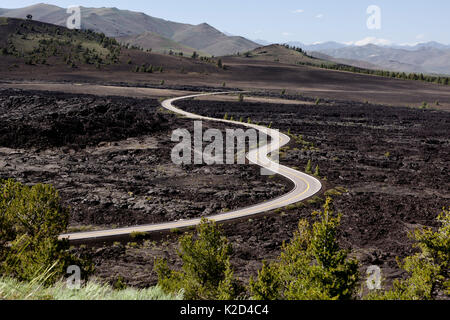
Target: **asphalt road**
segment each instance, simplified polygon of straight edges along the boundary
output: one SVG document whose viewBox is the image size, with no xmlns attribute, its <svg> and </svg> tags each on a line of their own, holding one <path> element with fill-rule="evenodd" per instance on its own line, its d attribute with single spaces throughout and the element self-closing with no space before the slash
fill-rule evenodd
<svg viewBox="0 0 450 320">
<path fill-rule="evenodd" d="M 247 158 L 251 163 L 256 164 L 272 172 L 283 176 L 293 182 L 294 186 L 293 190 L 285 195 L 277 198 L 273 200 L 254 205 L 246 208 L 210 216 L 207 218 L 218 222 L 222 222 L 245 218 L 287 206 L 301 201 L 313 196 L 321 190 L 322 186 L 319 180 L 313 177 L 285 166 L 281 165 L 269 158 L 270 153 L 279 149 L 289 143 L 290 139 L 287 135 L 280 133 L 276 130 L 252 124 L 220 119 L 205 117 L 183 111 L 173 106 L 173 102 L 184 99 L 194 98 L 199 96 L 223 94 L 228 94 L 231 92 L 223 92 L 225 93 L 200 94 L 169 99 L 162 102 L 163 107 L 173 112 L 188 118 L 196 120 L 213 121 L 234 124 L 255 129 L 265 134 L 270 137 L 270 142 L 266 144 L 253 149 L 248 152 Z M 158 224 L 136 226 L 116 229 L 66 234 L 61 235 L 59 239 L 66 239 L 77 242 L 119 238 L 135 232 L 150 233 L 169 231 L 174 229 L 191 227 L 199 224 L 201 220 L 199 217 L 195 219 L 183 220 Z"/>
</svg>

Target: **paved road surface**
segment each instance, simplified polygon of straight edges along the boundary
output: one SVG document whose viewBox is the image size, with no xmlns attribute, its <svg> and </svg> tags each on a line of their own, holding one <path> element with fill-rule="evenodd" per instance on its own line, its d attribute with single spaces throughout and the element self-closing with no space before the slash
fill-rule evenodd
<svg viewBox="0 0 450 320">
<path fill-rule="evenodd" d="M 279 164 L 271 160 L 268 156 L 271 152 L 275 151 L 289 143 L 290 139 L 287 135 L 282 134 L 275 130 L 253 124 L 243 123 L 234 121 L 204 117 L 181 110 L 172 105 L 175 101 L 208 95 L 226 94 L 231 92 L 224 92 L 226 93 L 200 94 L 170 99 L 162 101 L 162 106 L 171 111 L 191 119 L 198 120 L 214 121 L 235 124 L 249 128 L 253 128 L 265 134 L 271 138 L 268 144 L 249 151 L 246 158 L 252 163 L 260 166 L 285 177 L 294 183 L 294 189 L 287 194 L 276 199 L 251 206 L 246 208 L 210 216 L 207 218 L 218 222 L 223 222 L 248 217 L 280 208 L 302 201 L 314 195 L 320 191 L 322 186 L 319 180 L 313 177 L 285 166 Z M 66 234 L 59 236 L 62 238 L 77 242 L 108 239 L 126 236 L 134 232 L 152 233 L 165 231 L 169 231 L 173 229 L 195 226 L 200 223 L 201 219 L 197 219 L 185 220 L 156 224 L 97 231 Z"/>
</svg>

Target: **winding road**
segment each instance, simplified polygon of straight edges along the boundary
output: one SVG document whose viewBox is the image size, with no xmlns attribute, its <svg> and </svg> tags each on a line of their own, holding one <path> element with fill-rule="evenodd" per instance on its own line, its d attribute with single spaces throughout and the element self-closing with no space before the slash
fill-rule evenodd
<svg viewBox="0 0 450 320">
<path fill-rule="evenodd" d="M 285 166 L 281 165 L 269 158 L 270 153 L 276 151 L 290 142 L 290 138 L 286 135 L 272 129 L 254 124 L 214 118 L 206 117 L 190 113 L 176 108 L 173 103 L 180 100 L 209 95 L 228 94 L 236 92 L 221 92 L 217 93 L 199 94 L 169 99 L 162 102 L 162 106 L 166 109 L 190 119 L 221 122 L 243 126 L 255 129 L 265 134 L 271 138 L 269 143 L 249 151 L 246 157 L 250 162 L 268 170 L 273 173 L 283 176 L 293 182 L 294 186 L 293 190 L 281 197 L 242 209 L 214 215 L 206 217 L 210 220 L 218 222 L 224 222 L 248 217 L 280 208 L 299 202 L 313 196 L 321 190 L 322 186 L 319 180 L 306 174 Z M 136 226 L 130 227 L 106 230 L 63 234 L 58 238 L 76 242 L 91 241 L 111 239 L 123 237 L 135 232 L 144 233 L 151 233 L 169 231 L 175 229 L 185 228 L 195 226 L 199 224 L 201 220 L 201 218 L 156 224 Z"/>
</svg>

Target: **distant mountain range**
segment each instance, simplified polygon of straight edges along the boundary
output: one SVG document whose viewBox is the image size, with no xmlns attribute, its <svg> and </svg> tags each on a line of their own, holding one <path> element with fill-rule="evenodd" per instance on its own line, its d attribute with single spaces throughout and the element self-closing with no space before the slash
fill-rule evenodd
<svg viewBox="0 0 450 320">
<path fill-rule="evenodd" d="M 400 45 L 382 46 L 370 44 L 362 46 L 350 45 L 334 42 L 327 42 L 309 45 L 306 45 L 299 42 L 289 42 L 288 44 L 292 46 L 300 47 L 314 56 L 325 58 L 326 56 L 333 61 L 360 66 L 367 62 L 375 67 L 387 70 L 422 73 L 445 74 L 450 74 L 450 46 L 436 42 L 430 42 L 413 45 Z"/>
<path fill-rule="evenodd" d="M 89 8 L 81 7 L 81 29 L 90 29 L 97 32 L 102 32 L 107 36 L 125 40 L 132 45 L 141 45 L 145 44 L 152 45 L 159 42 L 169 46 L 165 49 L 181 50 L 180 45 L 187 48 L 187 53 L 193 49 L 212 55 L 219 56 L 252 50 L 261 45 L 239 36 L 228 36 L 215 28 L 205 23 L 198 25 L 193 25 L 174 22 L 152 17 L 143 13 L 113 8 Z M 64 8 L 46 4 L 38 4 L 18 9 L 0 9 L 0 16 L 4 16 L 16 18 L 25 18 L 28 14 L 32 15 L 34 20 L 65 26 L 69 15 Z M 171 48 L 170 41 L 177 42 Z"/>
<path fill-rule="evenodd" d="M 308 45 L 301 42 L 293 41 L 286 43 L 292 46 L 299 47 L 305 50 L 310 51 L 316 51 L 333 50 L 352 47 L 361 47 L 361 46 L 350 44 L 341 43 L 333 41 L 323 42 Z M 413 51 L 425 48 L 433 48 L 443 50 L 450 49 L 450 45 L 446 45 L 435 41 L 429 41 L 431 42 L 420 43 L 413 45 L 400 45 L 396 44 L 388 45 L 383 46 L 377 45 L 379 47 L 388 48 L 401 49 Z M 371 45 L 370 43 L 366 45 Z"/>
</svg>

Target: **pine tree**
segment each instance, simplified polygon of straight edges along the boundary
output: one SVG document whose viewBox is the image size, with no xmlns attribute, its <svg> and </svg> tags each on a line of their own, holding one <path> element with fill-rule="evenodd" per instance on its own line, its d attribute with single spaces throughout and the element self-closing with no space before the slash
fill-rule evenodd
<svg viewBox="0 0 450 320">
<path fill-rule="evenodd" d="M 317 164 L 315 168 L 314 176 L 320 178 L 320 172 L 319 167 Z"/>
<path fill-rule="evenodd" d="M 155 269 L 158 274 L 158 284 L 168 293 L 179 292 L 182 288 L 184 291 L 184 298 L 188 300 L 201 300 L 234 299 L 241 293 L 242 288 L 234 277 L 229 260 L 232 248 L 228 241 L 222 234 L 213 221 L 202 219 L 201 223 L 197 226 L 197 235 L 187 234 L 181 237 L 179 241 L 180 248 L 178 253 L 182 261 L 182 271 L 174 271 L 168 268 L 166 260 L 157 260 L 155 264 Z"/>
<path fill-rule="evenodd" d="M 312 174 L 312 161 L 310 160 L 308 160 L 308 162 L 305 168 L 305 172 L 308 174 Z"/>
<path fill-rule="evenodd" d="M 337 232 L 340 225 L 341 215 L 335 215 L 331 208 L 331 198 L 327 198 L 322 211 L 312 213 L 320 219 L 311 226 L 305 219 L 299 222 L 298 228 L 289 244 L 284 243 L 279 258 L 271 264 L 264 264 L 258 274 L 258 278 L 250 281 L 250 290 L 253 299 L 290 300 L 346 300 L 354 297 L 359 278 L 358 264 L 357 260 L 348 258 L 348 252 L 340 249 L 337 239 Z"/>
<path fill-rule="evenodd" d="M 399 262 L 399 266 L 410 275 L 406 278 L 401 280 L 395 280 L 391 290 L 375 292 L 368 295 L 366 298 L 376 300 L 430 300 L 435 299 L 438 292 L 450 299 L 450 276 L 449 272 L 450 262 L 450 208 L 444 208 L 442 212 L 437 218 L 440 228 L 436 231 L 428 227 L 419 228 L 409 234 L 410 238 L 416 241 L 415 246 L 421 251 L 413 255 L 405 258 L 403 262 Z"/>
</svg>

